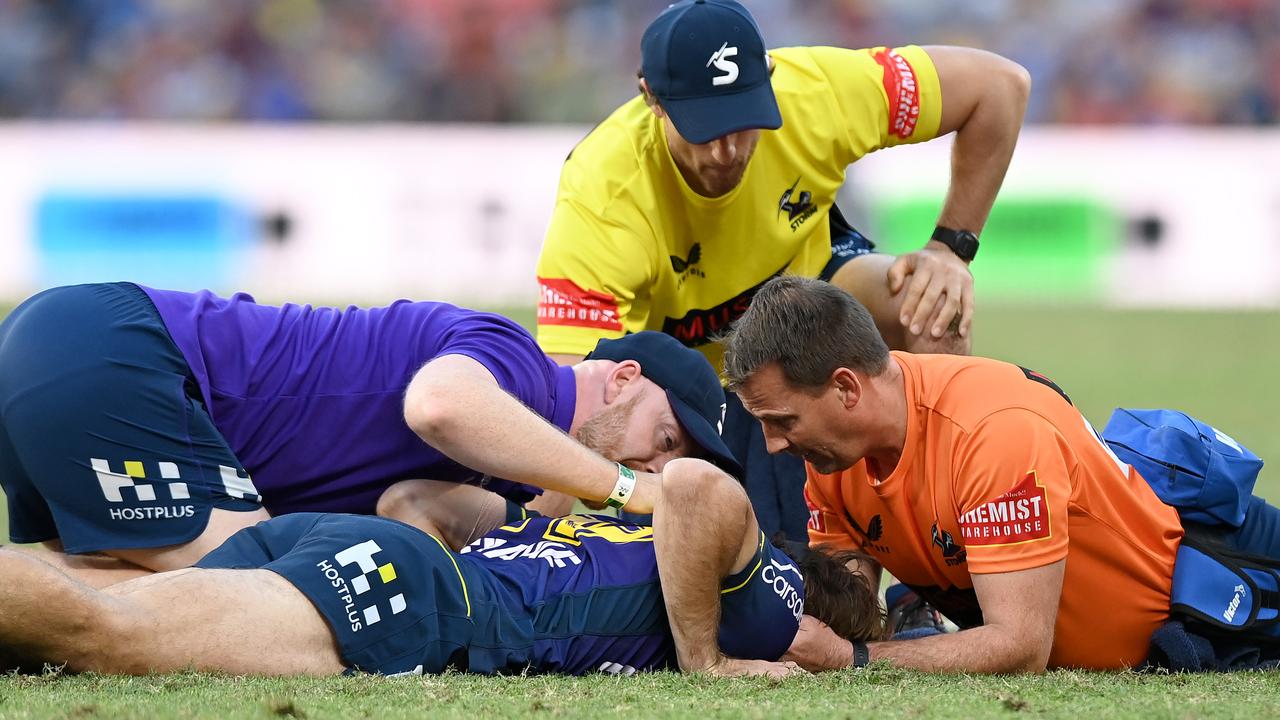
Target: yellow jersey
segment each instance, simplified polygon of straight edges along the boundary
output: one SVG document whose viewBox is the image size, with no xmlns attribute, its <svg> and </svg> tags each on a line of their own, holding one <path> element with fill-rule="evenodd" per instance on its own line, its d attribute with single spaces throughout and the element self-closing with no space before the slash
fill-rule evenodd
<svg viewBox="0 0 1280 720">
<path fill-rule="evenodd" d="M 595 129 L 573 151 L 562 169 L 556 204 L 536 269 L 539 281 L 538 340 L 545 352 L 585 355 L 599 339 L 642 330 L 661 330 L 704 352 L 719 371 L 724 353 L 716 337 L 744 312 L 757 289 L 770 278 L 783 273 L 818 277 L 833 256 L 829 216 L 848 165 L 874 149 L 931 139 L 937 134 L 941 113 L 941 92 L 934 64 L 920 47 L 856 49 L 802 47 L 774 49 L 772 83 L 783 120 L 781 129 L 763 132 L 739 186 L 724 196 L 706 199 L 690 188 L 673 162 L 660 121 L 639 96 L 623 105 Z"/>
</svg>

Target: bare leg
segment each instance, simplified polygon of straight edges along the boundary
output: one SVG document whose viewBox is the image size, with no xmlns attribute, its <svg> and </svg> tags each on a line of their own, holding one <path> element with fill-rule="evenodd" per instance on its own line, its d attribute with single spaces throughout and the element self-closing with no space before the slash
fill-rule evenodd
<svg viewBox="0 0 1280 720">
<path fill-rule="evenodd" d="M 681 670 L 724 675 L 763 674 L 781 678 L 797 670 L 794 664 L 727 658 L 720 652 L 717 637 L 720 615 L 720 580 L 743 569 L 757 551 L 760 531 L 746 493 L 736 481 L 705 461 L 680 459 L 669 462 L 662 472 L 662 492 L 653 512 L 654 541 L 664 599 Z"/>
<path fill-rule="evenodd" d="M 0 645 L 29 661 L 66 663 L 70 670 L 122 674 L 139 674 L 188 670 L 267 675 L 332 675 L 343 669 L 333 635 L 315 607 L 288 582 L 268 570 L 217 570 L 191 569 L 152 575 L 116 585 L 106 591 L 93 589 L 28 554 L 0 549 Z"/>
<path fill-rule="evenodd" d="M 882 336 L 891 349 L 920 353 L 935 353 L 967 355 L 971 352 L 971 338 L 962 338 L 954 328 L 939 338 L 933 338 L 927 330 L 918 335 L 911 335 L 899 320 L 903 294 L 890 295 L 887 274 L 896 257 L 883 254 L 868 254 L 848 261 L 836 271 L 831 283 L 851 294 L 870 311 Z M 932 318 L 923 327 L 932 327 Z"/>
<path fill-rule="evenodd" d="M 476 539 L 502 525 L 506 516 L 506 502 L 501 496 L 479 487 L 432 480 L 407 480 L 395 484 L 384 491 L 377 504 L 377 514 L 406 523 L 443 540 L 452 549 L 459 550 Z"/>
<path fill-rule="evenodd" d="M 70 555 L 62 552 L 62 545 L 57 541 L 42 542 L 46 550 L 14 547 L 13 550 L 29 553 L 46 563 L 51 565 L 70 576 L 94 588 L 100 588 L 151 574 L 152 570 L 138 566 L 121 559 L 98 554 L 82 555 Z"/>
<path fill-rule="evenodd" d="M 162 547 L 103 551 L 104 554 L 124 560 L 135 565 L 159 572 L 191 567 L 205 555 L 222 544 L 229 537 L 239 530 L 269 519 L 271 515 L 264 509 L 260 508 L 252 511 L 240 512 L 217 509 L 211 511 L 209 521 L 202 534 L 187 543 Z"/>
<path fill-rule="evenodd" d="M 271 518 L 265 509 L 243 512 L 213 509 L 205 530 L 196 538 L 184 544 L 160 547 L 119 550 L 105 550 L 98 554 L 74 555 L 63 553 L 61 541 L 54 540 L 41 543 L 51 553 L 34 553 L 42 560 L 91 587 L 102 588 L 149 574 L 190 567 L 206 554 L 216 548 L 237 531 Z"/>
</svg>

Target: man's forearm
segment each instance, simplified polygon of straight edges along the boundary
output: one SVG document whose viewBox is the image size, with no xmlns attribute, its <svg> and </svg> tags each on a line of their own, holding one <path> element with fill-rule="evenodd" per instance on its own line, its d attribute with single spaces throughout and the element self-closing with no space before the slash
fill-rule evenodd
<svg viewBox="0 0 1280 720">
<path fill-rule="evenodd" d="M 686 671 L 713 671 L 724 659 L 718 644 L 720 612 L 720 580 L 745 565 L 759 535 L 747 498 L 735 481 L 706 463 L 692 460 L 674 460 L 664 469 L 661 495 L 653 512 L 654 542 L 662 588 L 680 668 Z"/>
<path fill-rule="evenodd" d="M 938 221 L 938 225 L 979 233 L 985 224 L 1009 166 L 1020 132 L 1030 87 L 1029 78 L 1021 68 L 1011 62 L 991 79 L 990 86 L 956 133 L 952 149 L 950 186 Z"/>
<path fill-rule="evenodd" d="M 888 661 L 892 666 L 932 672 L 996 673 L 1027 672 L 1042 672 L 1046 665 L 1045 660 L 1025 638 L 1017 637 L 1002 628 L 991 626 L 984 626 L 953 633 L 949 633 L 909 640 L 868 643 L 870 661 Z"/>
<path fill-rule="evenodd" d="M 500 388 L 490 374 L 476 361 L 456 355 L 434 360 L 412 383 L 406 397 L 406 422 L 424 441 L 460 464 L 486 474 L 592 500 L 600 500 L 609 497 L 618 478 L 616 465 L 574 440 Z M 639 512 L 650 512 L 657 489 L 657 476 L 637 472 L 637 485 L 627 509 Z"/>
</svg>

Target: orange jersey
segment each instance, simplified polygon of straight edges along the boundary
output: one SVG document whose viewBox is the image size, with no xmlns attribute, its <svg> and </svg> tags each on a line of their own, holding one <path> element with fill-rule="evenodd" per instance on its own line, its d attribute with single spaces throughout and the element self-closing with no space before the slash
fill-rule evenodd
<svg viewBox="0 0 1280 720">
<path fill-rule="evenodd" d="M 866 551 L 906 585 L 938 589 L 933 601 L 962 626 L 981 623 L 970 573 L 1001 573 L 1041 567 L 1066 558 L 1065 575 L 1049 666 L 1109 669 L 1138 665 L 1147 656 L 1149 637 L 1168 618 L 1172 571 L 1183 528 L 1174 509 L 1162 503 L 1135 469 L 1118 461 L 1059 388 L 1038 373 L 992 359 L 891 353 L 904 373 L 908 415 L 907 436 L 901 459 L 888 477 L 876 481 L 863 461 L 836 474 L 820 474 L 809 468 L 806 496 L 811 510 L 810 542 Z"/>
</svg>

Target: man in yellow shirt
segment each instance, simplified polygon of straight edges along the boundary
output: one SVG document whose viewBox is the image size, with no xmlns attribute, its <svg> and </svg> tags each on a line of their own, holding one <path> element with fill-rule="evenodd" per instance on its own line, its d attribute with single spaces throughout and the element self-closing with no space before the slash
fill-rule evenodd
<svg viewBox="0 0 1280 720">
<path fill-rule="evenodd" d="M 891 347 L 924 352 L 968 353 L 974 293 L 968 265 L 1016 144 L 1030 83 L 1024 68 L 997 56 L 972 49 L 915 46 L 861 50 L 820 47 L 767 49 L 753 18 L 733 0 L 684 0 L 669 7 L 647 28 L 642 41 L 641 95 L 621 106 L 576 147 L 562 170 L 557 202 L 537 268 L 540 285 L 537 338 L 544 350 L 563 363 L 582 358 L 599 340 L 645 329 L 661 330 L 704 352 L 718 369 L 723 352 L 713 339 L 743 313 L 756 290 L 771 277 L 785 273 L 824 278 L 852 293 L 871 310 Z M 952 184 L 932 239 L 921 250 L 896 258 L 871 253 L 871 243 L 847 223 L 833 203 L 848 165 L 875 149 L 927 140 L 955 132 Z M 803 466 L 789 458 L 769 459 L 757 424 L 730 396 L 724 428 L 725 440 L 747 469 L 745 483 L 763 528 L 804 539 Z"/>
</svg>

